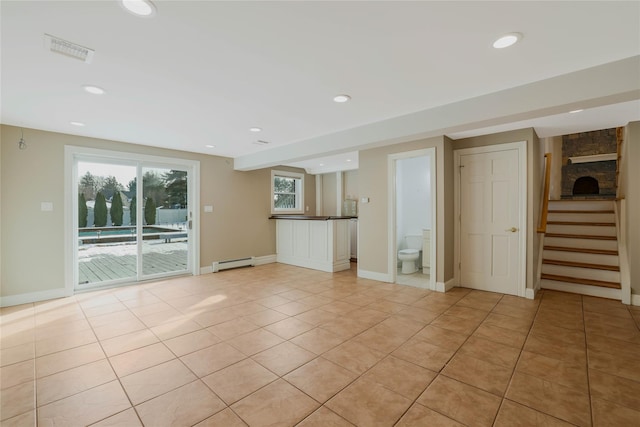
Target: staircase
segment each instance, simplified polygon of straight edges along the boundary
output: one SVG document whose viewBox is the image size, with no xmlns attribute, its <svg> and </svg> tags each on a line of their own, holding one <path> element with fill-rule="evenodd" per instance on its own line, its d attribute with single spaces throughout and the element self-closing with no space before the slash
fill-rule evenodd
<svg viewBox="0 0 640 427">
<path fill-rule="evenodd" d="M 547 228 L 544 240 L 541 282 L 541 288 L 571 292 L 608 298 L 621 299 L 621 284 L 616 227 L 613 200 L 561 200 L 559 201 L 549 201 Z"/>
</svg>

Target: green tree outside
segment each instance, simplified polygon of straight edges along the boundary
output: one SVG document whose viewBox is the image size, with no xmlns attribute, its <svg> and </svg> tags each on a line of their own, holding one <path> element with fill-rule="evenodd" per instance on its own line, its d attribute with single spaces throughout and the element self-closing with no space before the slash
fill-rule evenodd
<svg viewBox="0 0 640 427">
<path fill-rule="evenodd" d="M 78 202 L 78 212 L 79 228 L 83 228 L 87 227 L 88 208 L 87 208 L 85 196 L 83 193 L 79 193 Z"/>
<path fill-rule="evenodd" d="M 144 213 L 145 221 L 146 225 L 154 225 L 156 222 L 156 204 L 153 197 L 147 197 L 145 203 L 144 209 Z"/>
<path fill-rule="evenodd" d="M 130 208 L 130 221 L 131 225 L 136 225 L 137 215 L 136 196 L 131 197 Z"/>
<path fill-rule="evenodd" d="M 110 211 L 112 226 L 122 226 L 123 220 L 123 208 L 122 197 L 120 191 L 116 191 L 113 195 L 112 200 Z"/>
<path fill-rule="evenodd" d="M 124 188 L 117 180 L 114 176 L 109 176 L 102 179 L 102 185 L 100 190 L 103 194 L 107 200 L 113 198 L 116 192 L 123 190 Z"/>
<path fill-rule="evenodd" d="M 86 200 L 93 200 L 95 196 L 97 189 L 97 184 L 96 177 L 89 172 L 86 172 L 80 179 L 78 186 L 79 186 L 79 192 L 82 193 Z"/>
<path fill-rule="evenodd" d="M 167 173 L 163 174 L 163 178 L 166 189 L 165 207 L 174 207 L 179 205 L 180 208 L 185 208 L 187 205 L 187 171 L 172 170 Z"/>
<path fill-rule="evenodd" d="M 97 192 L 96 196 L 94 208 L 94 225 L 97 227 L 105 227 L 107 224 L 107 211 L 106 200 L 104 196 L 101 192 Z"/>
<path fill-rule="evenodd" d="M 143 194 L 145 198 L 153 198 L 155 206 L 162 206 L 164 202 L 166 196 L 166 192 L 165 183 L 161 176 L 154 171 L 146 171 L 143 176 Z"/>
</svg>

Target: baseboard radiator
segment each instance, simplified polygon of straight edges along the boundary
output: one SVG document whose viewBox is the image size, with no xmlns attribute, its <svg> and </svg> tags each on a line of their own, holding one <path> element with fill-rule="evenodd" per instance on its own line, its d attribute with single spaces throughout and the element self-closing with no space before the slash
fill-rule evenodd
<svg viewBox="0 0 640 427">
<path fill-rule="evenodd" d="M 249 258 L 236 259 L 234 260 L 216 261 L 212 263 L 212 269 L 214 273 L 218 272 L 222 270 L 250 266 L 256 266 L 255 257 L 247 257 Z"/>
</svg>

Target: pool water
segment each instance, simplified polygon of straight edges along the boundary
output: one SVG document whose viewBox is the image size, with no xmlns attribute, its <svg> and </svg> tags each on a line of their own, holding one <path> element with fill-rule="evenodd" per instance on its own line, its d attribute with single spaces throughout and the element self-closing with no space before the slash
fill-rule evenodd
<svg viewBox="0 0 640 427">
<path fill-rule="evenodd" d="M 135 235 L 136 231 L 136 227 L 115 227 L 113 228 L 84 228 L 79 230 L 78 235 L 80 237 L 97 237 L 99 234 L 101 237 L 110 236 L 128 236 Z M 178 229 L 160 227 L 144 226 L 143 229 L 143 234 L 160 233 L 182 231 Z"/>
</svg>

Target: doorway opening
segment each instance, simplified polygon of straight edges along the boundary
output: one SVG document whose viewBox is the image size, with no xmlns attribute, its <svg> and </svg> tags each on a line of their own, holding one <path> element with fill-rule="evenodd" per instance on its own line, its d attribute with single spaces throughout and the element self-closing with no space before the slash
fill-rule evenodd
<svg viewBox="0 0 640 427">
<path fill-rule="evenodd" d="M 435 172 L 435 148 L 389 155 L 390 200 L 389 267 L 394 283 L 428 289 L 435 289 L 435 238 L 436 199 Z"/>
<path fill-rule="evenodd" d="M 126 154 L 127 160 L 120 160 L 124 155 L 120 153 L 66 146 L 66 220 L 67 286 L 72 292 L 186 274 L 198 274 L 197 213 L 198 162 L 149 156 Z"/>
</svg>

